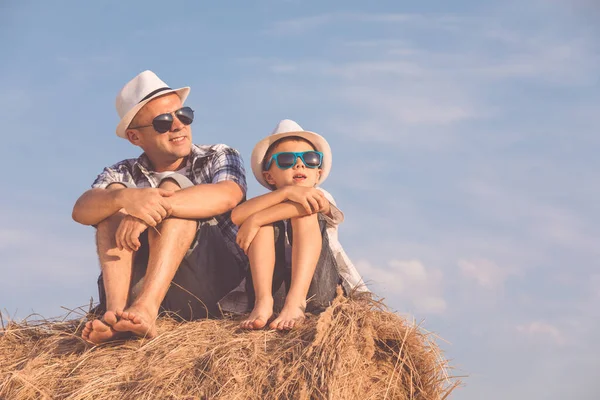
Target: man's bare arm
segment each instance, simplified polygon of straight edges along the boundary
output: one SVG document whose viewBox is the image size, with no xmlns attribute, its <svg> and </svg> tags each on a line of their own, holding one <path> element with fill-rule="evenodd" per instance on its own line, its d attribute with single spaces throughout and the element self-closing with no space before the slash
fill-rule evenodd
<svg viewBox="0 0 600 400">
<path fill-rule="evenodd" d="M 172 196 L 173 192 L 162 189 L 146 188 L 142 189 L 134 188 L 125 188 L 122 184 L 115 183 L 104 189 L 96 188 L 86 191 L 77 201 L 73 209 L 72 216 L 75 221 L 85 225 L 95 225 L 122 209 L 131 215 L 142 220 L 150 226 L 155 226 L 171 213 L 171 207 L 166 197 Z"/>
<path fill-rule="evenodd" d="M 180 190 L 174 193 L 168 200 L 172 208 L 171 216 L 182 218 L 191 219 L 209 218 L 226 212 L 231 210 L 243 200 L 244 193 L 238 184 L 232 181 L 223 181 L 215 184 L 202 184 Z"/>
</svg>

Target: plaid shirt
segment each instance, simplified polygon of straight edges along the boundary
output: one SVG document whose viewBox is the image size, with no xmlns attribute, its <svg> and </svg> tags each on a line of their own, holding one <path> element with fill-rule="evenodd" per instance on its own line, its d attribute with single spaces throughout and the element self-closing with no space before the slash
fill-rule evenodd
<svg viewBox="0 0 600 400">
<path fill-rule="evenodd" d="M 185 171 L 185 175 L 194 185 L 232 181 L 239 185 L 245 197 L 247 189 L 243 161 L 238 151 L 224 144 L 208 145 L 198 145 L 192 144 Z M 152 171 L 150 161 L 144 152 L 138 159 L 127 159 L 104 169 L 92 184 L 92 188 L 105 188 L 112 183 L 121 183 L 128 187 L 147 188 L 156 188 L 165 174 Z M 247 258 L 236 243 L 237 227 L 231 221 L 229 212 L 214 217 L 230 249 L 245 266 Z"/>
</svg>

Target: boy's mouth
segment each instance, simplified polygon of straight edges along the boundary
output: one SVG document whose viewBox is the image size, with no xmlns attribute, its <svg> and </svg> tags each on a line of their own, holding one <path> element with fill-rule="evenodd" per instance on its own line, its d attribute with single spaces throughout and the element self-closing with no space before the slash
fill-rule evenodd
<svg viewBox="0 0 600 400">
<path fill-rule="evenodd" d="M 296 181 L 301 181 L 307 178 L 306 175 L 299 173 L 297 173 L 293 175 L 293 180 Z"/>
</svg>

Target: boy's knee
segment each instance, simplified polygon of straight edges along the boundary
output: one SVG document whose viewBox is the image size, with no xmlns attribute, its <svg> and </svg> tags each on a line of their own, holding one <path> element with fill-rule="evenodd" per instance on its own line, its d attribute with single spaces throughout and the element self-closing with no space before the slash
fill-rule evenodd
<svg viewBox="0 0 600 400">
<path fill-rule="evenodd" d="M 318 213 L 308 215 L 299 217 L 291 218 L 290 223 L 291 221 L 292 228 L 297 227 L 315 226 L 319 227 L 318 218 Z"/>
</svg>

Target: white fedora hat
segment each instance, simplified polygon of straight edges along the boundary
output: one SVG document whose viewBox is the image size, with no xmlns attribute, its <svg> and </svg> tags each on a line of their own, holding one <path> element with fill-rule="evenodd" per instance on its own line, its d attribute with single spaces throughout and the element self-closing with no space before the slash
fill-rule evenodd
<svg viewBox="0 0 600 400">
<path fill-rule="evenodd" d="M 330 147 L 327 141 L 319 134 L 312 132 L 303 130 L 301 126 L 292 120 L 286 119 L 279 122 L 271 134 L 256 144 L 252 152 L 251 159 L 251 167 L 255 177 L 261 185 L 271 190 L 272 188 L 263 176 L 263 164 L 264 158 L 270 146 L 276 141 L 286 137 L 297 136 L 307 140 L 313 144 L 316 150 L 323 153 L 323 159 L 321 167 L 322 171 L 319 180 L 316 184 L 320 184 L 326 179 L 330 172 L 332 164 L 332 155 Z"/>
<path fill-rule="evenodd" d="M 116 109 L 118 114 L 121 119 L 116 129 L 117 136 L 127 139 L 126 131 L 131 122 L 140 109 L 151 100 L 157 97 L 170 93 L 176 93 L 180 98 L 183 105 L 189 93 L 190 88 L 186 87 L 178 89 L 172 89 L 164 82 L 152 71 L 147 70 L 142 72 L 132 79 L 121 89 L 116 98 Z"/>
</svg>

